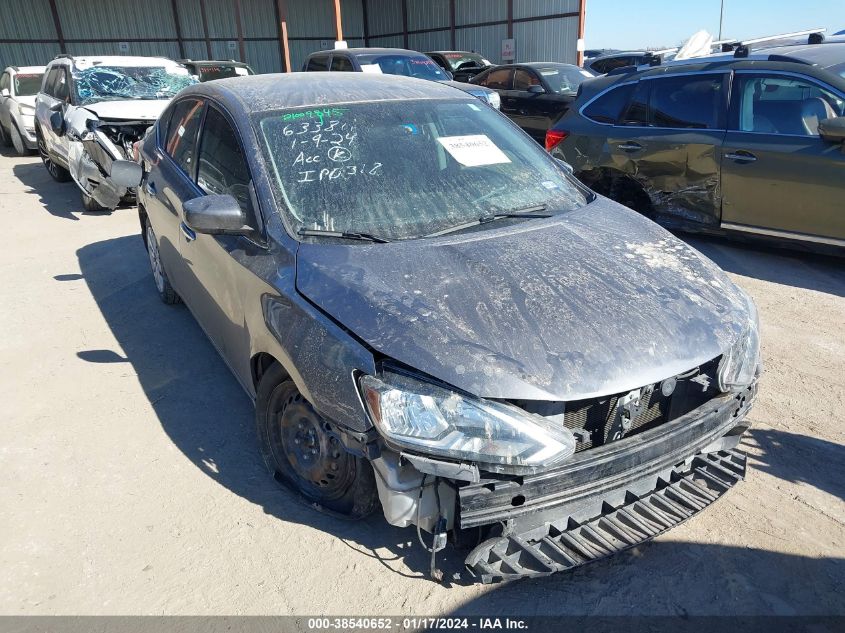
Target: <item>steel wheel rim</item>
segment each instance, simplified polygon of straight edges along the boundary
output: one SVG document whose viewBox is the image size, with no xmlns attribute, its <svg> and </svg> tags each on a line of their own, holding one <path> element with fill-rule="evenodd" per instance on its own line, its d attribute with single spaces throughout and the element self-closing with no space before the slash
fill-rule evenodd
<svg viewBox="0 0 845 633">
<path fill-rule="evenodd" d="M 147 249 L 154 280 L 157 288 L 160 293 L 164 293 L 164 277 L 155 236 L 151 227 L 148 223 L 147 228 Z"/>
<path fill-rule="evenodd" d="M 280 410 L 275 413 L 270 432 L 270 447 L 276 470 L 290 473 L 301 491 L 312 498 L 328 501 L 343 497 L 355 477 L 349 455 L 340 442 L 339 438 L 330 431 L 330 427 L 298 392 L 294 391 L 287 396 Z"/>
</svg>

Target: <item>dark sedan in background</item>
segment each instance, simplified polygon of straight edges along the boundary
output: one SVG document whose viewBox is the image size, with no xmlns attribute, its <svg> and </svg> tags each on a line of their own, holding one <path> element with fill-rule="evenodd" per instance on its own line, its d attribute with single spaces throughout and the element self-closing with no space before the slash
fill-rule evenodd
<svg viewBox="0 0 845 633">
<path fill-rule="evenodd" d="M 470 83 L 492 89 L 499 93 L 501 100 L 501 111 L 515 122 L 540 143 L 544 143 L 547 130 L 555 124 L 566 112 L 574 99 L 581 83 L 588 78 L 593 78 L 593 74 L 574 65 L 550 62 L 514 64 L 492 67 L 473 78 Z"/>
<path fill-rule="evenodd" d="M 192 75 L 196 77 L 198 81 L 202 82 L 231 77 L 254 75 L 255 71 L 251 67 L 244 63 L 231 60 L 198 60 L 184 59 L 178 61 L 187 68 Z"/>
<path fill-rule="evenodd" d="M 302 70 L 306 72 L 359 72 L 380 75 L 397 75 L 438 82 L 449 85 L 470 94 L 487 103 L 496 109 L 500 108 L 500 98 L 496 91 L 453 80 L 451 76 L 429 57 L 416 51 L 392 48 L 374 48 L 367 47 L 329 50 L 314 52 L 307 59 Z"/>
<path fill-rule="evenodd" d="M 475 52 L 457 51 L 436 51 L 425 53 L 442 68 L 450 73 L 456 81 L 467 82 L 477 75 L 493 65 L 492 63 L 481 55 Z"/>
</svg>

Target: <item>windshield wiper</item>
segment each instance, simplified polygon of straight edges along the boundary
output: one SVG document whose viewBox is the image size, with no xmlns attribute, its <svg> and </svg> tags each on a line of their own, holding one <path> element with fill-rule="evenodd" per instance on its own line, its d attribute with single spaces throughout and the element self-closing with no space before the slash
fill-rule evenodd
<svg viewBox="0 0 845 633">
<path fill-rule="evenodd" d="M 359 232 L 344 232 L 319 229 L 300 229 L 296 233 L 301 236 L 309 236 L 330 237 L 342 239 L 348 239 L 378 243 L 388 243 L 390 240 L 372 234 Z"/>
<path fill-rule="evenodd" d="M 472 227 L 489 223 L 503 219 L 512 218 L 521 218 L 530 219 L 551 217 L 552 214 L 542 212 L 546 210 L 546 205 L 541 204 L 504 211 L 498 211 L 492 214 L 480 217 L 476 219 L 428 234 L 424 235 L 424 238 L 440 236 L 460 231 Z"/>
</svg>

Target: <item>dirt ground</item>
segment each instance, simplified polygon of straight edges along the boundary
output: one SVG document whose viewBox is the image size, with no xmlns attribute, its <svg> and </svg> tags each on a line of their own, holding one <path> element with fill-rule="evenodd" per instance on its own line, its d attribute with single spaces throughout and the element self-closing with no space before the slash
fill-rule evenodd
<svg viewBox="0 0 845 633">
<path fill-rule="evenodd" d="M 443 587 L 424 578 L 429 564 L 412 530 L 389 527 L 379 515 L 357 524 L 329 518 L 299 504 L 266 475 L 254 437 L 252 405 L 185 308 L 162 305 L 155 294 L 134 208 L 107 214 L 85 214 L 74 185 L 53 183 L 36 157 L 19 159 L 6 152 L 0 159 L 0 218 L 6 234 L 0 253 L 0 540 L 0 614 L 504 614 L 845 614 L 845 261 L 735 245 L 719 240 L 691 240 L 752 294 L 760 307 L 766 372 L 745 445 L 752 455 L 749 478 L 708 511 L 647 545 L 570 574 L 489 587 L 459 581 Z"/>
</svg>

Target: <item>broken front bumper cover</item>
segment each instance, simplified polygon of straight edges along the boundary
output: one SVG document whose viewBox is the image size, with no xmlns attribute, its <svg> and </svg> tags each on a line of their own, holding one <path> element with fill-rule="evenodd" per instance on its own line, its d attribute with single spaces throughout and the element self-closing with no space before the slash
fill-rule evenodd
<svg viewBox="0 0 845 633">
<path fill-rule="evenodd" d="M 673 469 L 669 481 L 660 479 L 656 489 L 642 496 L 630 495 L 625 504 L 615 507 L 605 504 L 601 514 L 583 523 L 572 521 L 564 531 L 550 525 L 545 534 L 524 535 L 515 534 L 488 540 L 474 549 L 465 561 L 467 568 L 484 583 L 512 580 L 517 578 L 545 576 L 560 571 L 569 570 L 612 555 L 650 540 L 690 518 L 717 500 L 745 476 L 746 456 L 740 451 L 730 450 L 696 456 L 688 469 Z"/>
<path fill-rule="evenodd" d="M 489 477 L 458 489 L 460 527 L 466 528 L 500 522 L 504 527 L 502 536 L 485 541 L 471 552 L 464 562 L 471 573 L 486 582 L 545 575 L 573 568 L 647 541 L 705 508 L 745 476 L 745 456 L 735 449 L 747 425 L 743 420 L 756 395 L 756 383 L 740 394 L 720 396 L 686 415 L 641 434 L 580 453 L 564 465 L 544 473 L 517 478 Z"/>
</svg>

